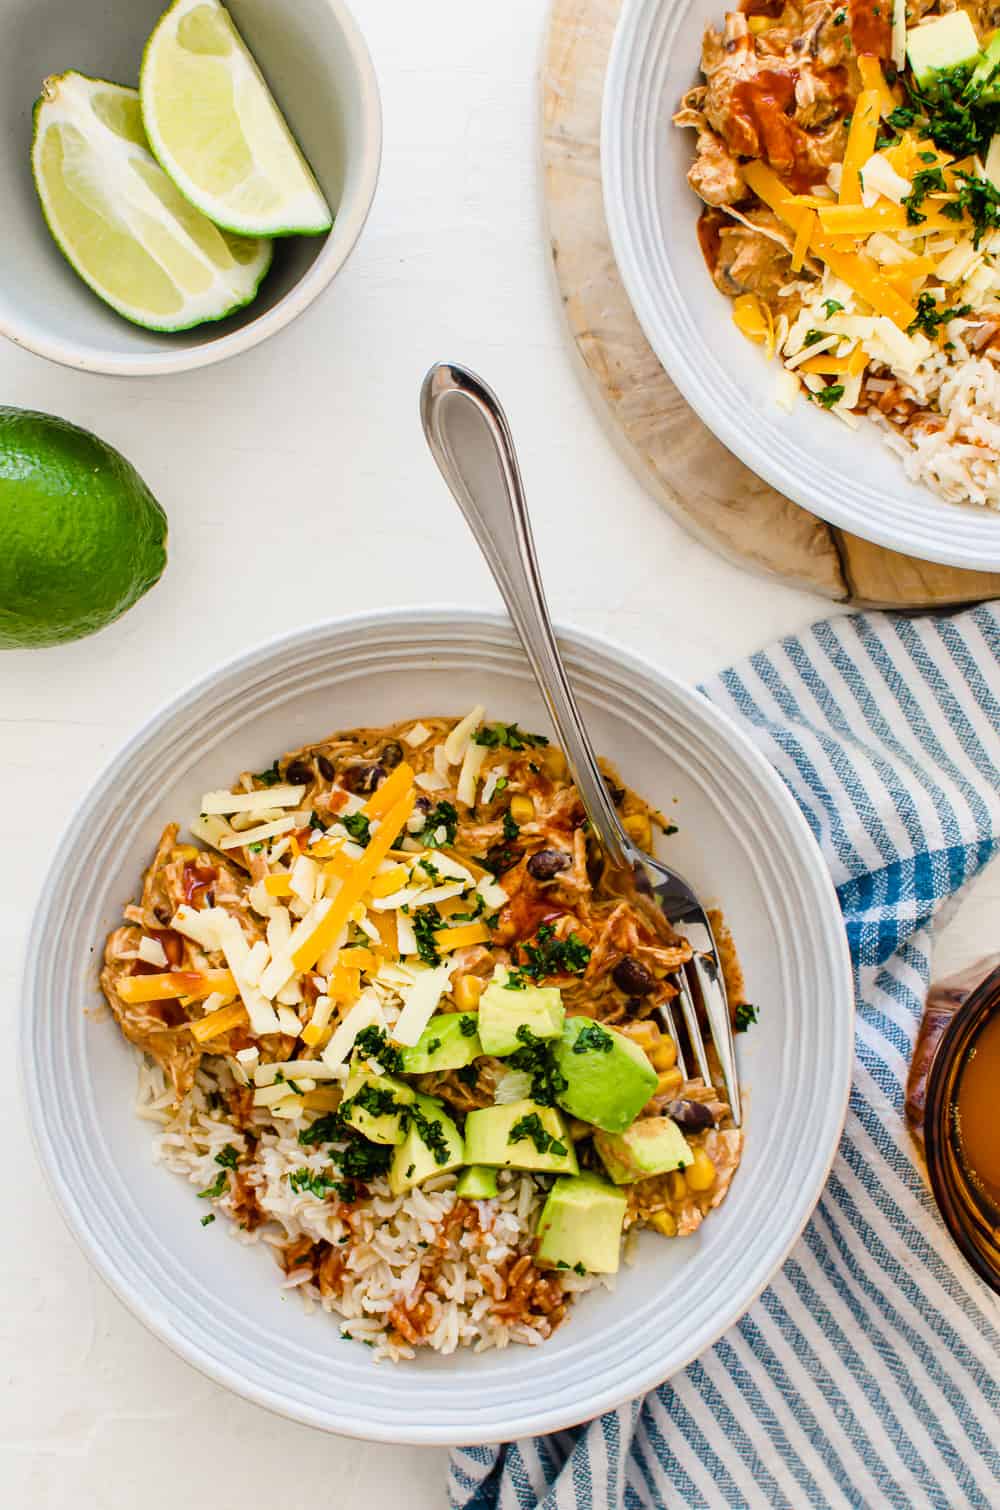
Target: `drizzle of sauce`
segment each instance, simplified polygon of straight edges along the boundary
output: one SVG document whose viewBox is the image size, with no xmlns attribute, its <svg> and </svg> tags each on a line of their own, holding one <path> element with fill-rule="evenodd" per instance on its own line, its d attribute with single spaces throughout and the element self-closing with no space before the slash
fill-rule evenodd
<svg viewBox="0 0 1000 1510">
<path fill-rule="evenodd" d="M 702 255 L 710 273 L 714 276 L 720 253 L 720 234 L 724 224 L 733 223 L 718 210 L 713 207 L 706 206 L 702 211 L 697 222 L 697 234 Z"/>
<path fill-rule="evenodd" d="M 1000 1116 L 998 1112 L 998 1093 L 1000 1089 L 1000 1013 L 990 1018 L 976 1037 L 961 1072 L 957 1088 L 955 1104 L 955 1122 L 962 1159 L 969 1177 L 994 1205 L 1000 1208 Z"/>
<path fill-rule="evenodd" d="M 891 28 L 892 0 L 848 0 L 849 27 L 855 54 L 869 54 L 877 58 L 889 58 L 891 51 Z"/>
<path fill-rule="evenodd" d="M 187 862 L 183 868 L 183 892 L 185 902 L 190 906 L 200 908 L 204 893 L 209 890 L 218 878 L 218 873 L 215 867 L 192 862 Z"/>
<path fill-rule="evenodd" d="M 818 174 L 810 159 L 808 134 L 794 120 L 796 73 L 785 73 L 763 68 L 752 77 L 736 84 L 731 92 L 732 112 L 725 125 L 725 138 L 729 148 L 740 156 L 765 158 L 796 193 L 806 191 Z"/>
</svg>

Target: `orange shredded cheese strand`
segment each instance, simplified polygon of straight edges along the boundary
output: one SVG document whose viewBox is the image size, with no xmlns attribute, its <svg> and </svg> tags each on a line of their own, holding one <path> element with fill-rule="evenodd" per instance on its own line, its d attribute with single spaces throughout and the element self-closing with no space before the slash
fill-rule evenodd
<svg viewBox="0 0 1000 1510">
<path fill-rule="evenodd" d="M 199 1044 L 208 1042 L 217 1037 L 236 1028 L 248 1025 L 248 1014 L 241 1002 L 219 1008 L 198 1021 L 190 1024 L 190 1031 Z"/>
<path fill-rule="evenodd" d="M 393 843 L 405 826 L 415 807 L 415 794 L 412 788 L 386 814 L 379 829 L 344 881 L 332 904 L 312 933 L 298 946 L 292 957 L 294 967 L 300 971 L 311 969 L 319 957 L 333 944 L 349 917 L 352 909 L 370 885 Z"/>
<path fill-rule="evenodd" d="M 835 251 L 825 247 L 821 255 L 836 276 L 841 278 L 878 313 L 886 316 L 905 332 L 916 318 L 916 310 L 894 290 L 881 274 L 876 263 L 865 254 Z"/>
<path fill-rule="evenodd" d="M 869 359 L 863 349 L 859 346 L 846 357 L 834 356 L 823 352 L 801 364 L 797 371 L 804 373 L 810 373 L 819 375 L 832 374 L 856 376 L 863 370 Z"/>
<path fill-rule="evenodd" d="M 438 930 L 434 935 L 435 946 L 441 952 L 450 952 L 463 947 L 485 942 L 490 938 L 490 931 L 481 921 Z"/>
<path fill-rule="evenodd" d="M 803 213 L 797 229 L 791 257 L 791 270 L 798 272 L 802 267 L 817 223 L 815 211 L 807 209 Z"/>
<path fill-rule="evenodd" d="M 413 783 L 414 773 L 412 769 L 406 762 L 401 762 L 370 796 L 361 810 L 367 818 L 376 818 L 389 811 L 395 803 L 403 797 Z"/>
<path fill-rule="evenodd" d="M 365 946 L 355 946 L 340 950 L 336 959 L 336 966 L 362 970 L 373 970 L 378 966 L 375 954 Z"/>
<path fill-rule="evenodd" d="M 371 895 L 376 898 L 380 898 L 388 896 L 404 887 L 409 879 L 409 873 L 404 865 L 396 865 L 393 869 L 375 877 L 370 888 Z"/>
<path fill-rule="evenodd" d="M 200 1000 L 216 992 L 231 995 L 236 993 L 235 980 L 229 970 L 220 969 L 205 971 L 172 971 L 164 973 L 129 976 L 118 983 L 116 990 L 121 999 L 129 1004 L 136 1004 L 173 999 L 184 995 L 192 1000 Z"/>
<path fill-rule="evenodd" d="M 360 969 L 347 967 L 338 962 L 328 977 L 327 989 L 326 993 L 331 999 L 342 1003 L 355 1000 L 360 993 Z"/>
<path fill-rule="evenodd" d="M 743 166 L 744 179 L 755 194 L 792 228 L 796 230 L 806 210 L 790 202 L 789 189 L 767 165 L 757 159 Z"/>
<path fill-rule="evenodd" d="M 841 205 L 860 205 L 862 201 L 862 191 L 859 171 L 873 153 L 878 132 L 880 101 L 879 91 L 875 89 L 864 89 L 858 94 L 853 113 L 843 162 L 839 199 Z"/>
<path fill-rule="evenodd" d="M 358 861 L 350 856 L 341 852 L 335 852 L 332 858 L 323 865 L 323 877 L 334 877 L 341 880 L 345 880 L 350 876 L 357 865 Z"/>
<path fill-rule="evenodd" d="M 279 897 L 291 895 L 291 886 L 290 877 L 286 874 L 273 874 L 264 877 L 264 885 L 266 893 L 273 897 Z"/>
<path fill-rule="evenodd" d="M 880 116 L 886 117 L 896 108 L 897 102 L 884 77 L 879 59 L 875 56 L 864 54 L 857 57 L 857 61 L 864 90 L 878 92 Z"/>
<path fill-rule="evenodd" d="M 860 205 L 845 205 L 839 204 L 822 207 L 817 212 L 823 232 L 828 235 L 865 237 L 877 231 L 888 232 L 905 229 L 908 223 L 906 211 L 901 205 L 889 204 L 880 204 L 867 209 Z"/>
</svg>

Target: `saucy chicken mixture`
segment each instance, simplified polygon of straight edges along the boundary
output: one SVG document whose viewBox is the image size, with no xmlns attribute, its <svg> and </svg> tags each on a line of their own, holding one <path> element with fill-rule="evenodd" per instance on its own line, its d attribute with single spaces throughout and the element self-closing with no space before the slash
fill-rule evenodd
<svg viewBox="0 0 1000 1510">
<path fill-rule="evenodd" d="M 383 1355 L 543 1340 L 561 1320 L 574 1293 L 618 1269 L 624 1233 L 645 1226 L 670 1239 L 692 1233 L 727 1193 L 743 1144 L 719 1087 L 683 1077 L 659 1011 L 677 994 L 673 980 L 692 948 L 604 872 L 563 757 L 544 737 L 492 721 L 478 707 L 462 720 L 431 718 L 334 735 L 204 796 L 188 843 L 170 823 L 123 924 L 108 939 L 101 985 L 123 1035 L 144 1054 L 140 1111 L 157 1125 L 157 1157 L 199 1187 L 205 1225 L 225 1215 L 244 1239 L 264 1237 L 291 1284 Z M 667 822 L 604 768 L 628 832 L 647 849 Z M 730 1000 L 739 1028 L 753 1019 L 730 938 L 716 918 Z"/>
<path fill-rule="evenodd" d="M 733 301 L 733 321 L 777 363 L 776 399 L 786 410 L 805 400 L 831 412 L 853 429 L 865 415 L 878 425 L 912 477 L 953 501 L 1000 507 L 1000 267 L 1000 34 L 1000 7 L 990 0 L 957 7 L 949 0 L 745 0 L 704 34 L 701 63 L 703 81 L 686 94 L 674 122 L 697 133 L 689 183 L 705 204 L 697 228 L 704 257 L 716 286 Z"/>
</svg>

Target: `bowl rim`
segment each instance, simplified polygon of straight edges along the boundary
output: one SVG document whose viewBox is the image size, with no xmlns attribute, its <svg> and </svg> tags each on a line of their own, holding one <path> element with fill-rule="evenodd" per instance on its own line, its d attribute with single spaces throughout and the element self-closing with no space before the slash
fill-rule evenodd
<svg viewBox="0 0 1000 1510">
<path fill-rule="evenodd" d="M 347 262 L 356 245 L 371 210 L 379 180 L 383 138 L 381 99 L 376 73 L 364 35 L 344 0 L 323 0 L 341 29 L 358 85 L 362 125 L 356 190 L 346 211 L 337 210 L 335 221 L 338 233 L 335 248 L 331 232 L 326 233 L 321 250 L 306 271 L 277 304 L 227 335 L 195 345 L 182 345 L 185 332 L 178 332 L 177 345 L 168 350 L 132 354 L 72 343 L 55 336 L 29 331 L 17 321 L 16 313 L 0 311 L 0 334 L 17 346 L 66 367 L 90 373 L 118 376 L 149 376 L 174 374 L 208 367 L 254 347 L 292 323 L 323 292 Z"/>
<path fill-rule="evenodd" d="M 166 1313 L 119 1275 L 99 1239 L 80 1214 L 45 1128 L 44 1097 L 38 1094 L 31 1032 L 38 963 L 45 933 L 46 902 L 67 854 L 111 783 L 124 776 L 134 758 L 188 706 L 235 672 L 257 668 L 286 652 L 338 631 L 361 635 L 367 629 L 433 628 L 444 635 L 466 629 L 500 630 L 516 642 L 516 633 L 506 615 L 449 604 L 386 608 L 333 617 L 275 635 L 219 663 L 161 704 L 103 766 L 75 807 L 58 840 L 38 893 L 24 953 L 18 998 L 17 1038 L 20 1085 L 36 1156 L 63 1221 L 104 1282 L 135 1317 L 178 1356 L 214 1382 L 286 1419 L 365 1441 L 456 1446 L 455 1432 L 446 1420 L 432 1426 L 413 1426 L 404 1418 L 390 1427 L 361 1425 L 355 1418 L 299 1405 L 238 1373 L 233 1366 L 180 1334 Z M 764 790 L 799 837 L 800 859 L 811 855 L 814 880 L 829 904 L 821 920 L 832 963 L 840 963 L 830 987 L 837 1001 L 845 1044 L 841 1085 L 826 1114 L 828 1148 L 812 1163 L 813 1180 L 798 1192 L 799 1211 L 794 1226 L 752 1289 L 726 1308 L 692 1340 L 692 1348 L 671 1367 L 667 1377 L 686 1368 L 743 1316 L 783 1265 L 811 1217 L 824 1188 L 838 1150 L 852 1086 L 856 1005 L 851 960 L 835 886 L 804 815 L 783 780 L 742 728 L 692 686 L 607 636 L 557 621 L 556 634 L 572 648 L 593 652 L 618 669 L 634 668 L 716 722 L 737 749 L 757 787 Z M 584 1414 L 547 1402 L 525 1402 L 496 1435 L 476 1435 L 480 1444 L 565 1429 L 617 1407 L 665 1381 L 655 1364 L 631 1381 L 625 1391 L 618 1385 L 595 1387 Z M 474 1433 L 463 1433 L 460 1440 L 470 1442 Z"/>
<path fill-rule="evenodd" d="M 807 476 L 785 453 L 792 443 L 771 424 L 760 435 L 744 413 L 745 405 L 723 403 L 710 373 L 698 373 L 683 331 L 673 329 L 658 309 L 658 285 L 652 276 L 636 221 L 636 185 L 643 177 L 638 165 L 644 145 L 629 108 L 646 89 L 652 68 L 650 36 L 655 20 L 668 8 L 673 12 L 688 11 L 692 0 L 624 0 L 615 27 L 603 85 L 600 138 L 600 160 L 604 211 L 613 255 L 630 304 L 652 351 L 681 395 L 716 438 L 758 476 L 785 497 L 824 521 L 892 551 L 969 571 L 1000 571 L 1000 513 L 989 508 L 949 503 L 926 488 L 926 499 L 936 507 L 924 514 L 914 504 L 892 503 L 893 513 L 883 519 L 888 493 L 869 488 L 864 505 L 854 500 L 864 484 L 862 453 L 852 475 L 817 468 Z M 899 457 L 900 489 L 920 488 L 907 478 Z M 807 442 L 795 442 L 795 450 L 807 450 Z"/>
</svg>

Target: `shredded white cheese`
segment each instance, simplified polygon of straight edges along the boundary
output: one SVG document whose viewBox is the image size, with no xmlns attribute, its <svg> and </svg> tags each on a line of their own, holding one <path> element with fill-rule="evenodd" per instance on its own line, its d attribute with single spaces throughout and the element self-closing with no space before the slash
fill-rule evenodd
<svg viewBox="0 0 1000 1510">
<path fill-rule="evenodd" d="M 454 727 L 445 740 L 443 747 L 449 763 L 454 766 L 462 761 L 473 734 L 481 724 L 485 715 L 485 708 L 481 705 L 477 705 Z"/>
<path fill-rule="evenodd" d="M 425 968 L 415 973 L 413 984 L 402 989 L 403 1007 L 393 1030 L 393 1040 L 405 1046 L 412 1046 L 416 1044 L 428 1022 L 433 1015 L 443 994 L 447 990 L 451 974 L 456 967 L 456 961 L 449 960 L 434 968 Z"/>
<path fill-rule="evenodd" d="M 322 1061 L 330 1067 L 341 1066 L 347 1059 L 358 1035 L 365 1027 L 372 1026 L 384 1028 L 385 1024 L 377 994 L 372 989 L 366 989 L 358 1000 L 335 1030 L 322 1054 Z"/>
<path fill-rule="evenodd" d="M 273 808 L 279 809 L 297 806 L 307 789 L 302 786 L 276 785 L 269 788 L 239 793 L 224 791 L 210 791 L 201 798 L 200 811 L 201 815 L 224 815 L 236 813 L 252 813 Z"/>
<path fill-rule="evenodd" d="M 240 833 L 234 833 L 221 837 L 217 846 L 224 851 L 260 843 L 279 834 L 287 833 L 295 827 L 295 819 L 291 817 L 284 817 Z"/>
</svg>

